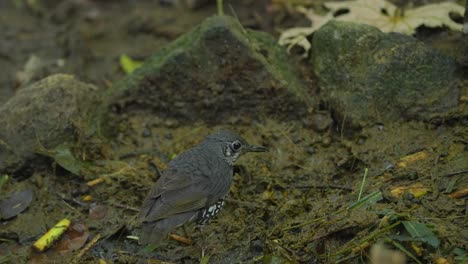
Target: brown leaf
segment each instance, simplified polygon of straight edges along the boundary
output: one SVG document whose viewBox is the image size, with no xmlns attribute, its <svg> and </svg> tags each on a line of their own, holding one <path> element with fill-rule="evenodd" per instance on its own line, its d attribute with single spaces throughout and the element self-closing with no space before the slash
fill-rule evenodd
<svg viewBox="0 0 468 264">
<path fill-rule="evenodd" d="M 88 227 L 81 223 L 73 223 L 70 227 L 64 234 L 58 242 L 53 248 L 55 250 L 61 253 L 67 253 L 81 248 L 86 242 L 89 236 Z"/>
</svg>

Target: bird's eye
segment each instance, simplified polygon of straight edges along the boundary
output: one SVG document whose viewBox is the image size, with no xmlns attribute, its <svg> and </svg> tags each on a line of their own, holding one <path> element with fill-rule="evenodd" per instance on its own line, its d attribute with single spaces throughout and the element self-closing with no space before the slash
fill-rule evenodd
<svg viewBox="0 0 468 264">
<path fill-rule="evenodd" d="M 236 141 L 232 143 L 232 146 L 233 150 L 237 150 L 236 151 L 240 149 L 241 147 L 241 143 L 238 141 Z"/>
</svg>

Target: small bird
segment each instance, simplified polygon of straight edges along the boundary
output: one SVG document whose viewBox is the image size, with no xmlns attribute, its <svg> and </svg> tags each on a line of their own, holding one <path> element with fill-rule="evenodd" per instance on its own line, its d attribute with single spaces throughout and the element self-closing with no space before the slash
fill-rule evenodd
<svg viewBox="0 0 468 264">
<path fill-rule="evenodd" d="M 140 244 L 152 244 L 159 243 L 174 228 L 189 222 L 196 222 L 200 224 L 205 224 L 212 218 L 218 214 L 224 204 L 224 199 L 228 193 L 232 182 L 234 162 L 243 154 L 249 152 L 264 152 L 268 150 L 264 147 L 248 144 L 242 137 L 229 131 L 222 130 L 209 135 L 198 145 L 182 153 L 168 164 L 168 168 L 164 171 L 147 196 L 143 203 L 139 216 L 142 223 L 142 233 L 140 237 Z"/>
</svg>

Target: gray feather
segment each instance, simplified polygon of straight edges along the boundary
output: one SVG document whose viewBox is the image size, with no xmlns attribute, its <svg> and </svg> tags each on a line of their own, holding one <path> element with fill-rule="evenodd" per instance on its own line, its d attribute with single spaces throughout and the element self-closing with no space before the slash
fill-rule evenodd
<svg viewBox="0 0 468 264">
<path fill-rule="evenodd" d="M 236 156 L 226 156 L 226 150 L 236 140 L 249 147 L 242 138 L 233 133 L 225 131 L 220 131 L 209 136 L 198 145 L 181 154 L 168 164 L 168 169 L 162 173 L 161 177 L 144 200 L 139 217 L 143 228 L 139 243 L 145 244 L 158 242 L 165 238 L 172 229 L 188 222 L 195 221 L 201 212 L 206 212 L 206 209 L 222 200 L 228 192 L 232 181 L 233 171 L 232 164 L 241 152 L 238 152 Z M 228 153 L 235 153 L 234 149 Z M 210 211 L 210 215 L 216 215 Z"/>
</svg>

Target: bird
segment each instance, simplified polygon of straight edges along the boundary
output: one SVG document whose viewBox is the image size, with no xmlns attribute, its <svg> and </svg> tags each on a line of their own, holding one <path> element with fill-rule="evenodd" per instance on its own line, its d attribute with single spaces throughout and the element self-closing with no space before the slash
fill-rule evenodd
<svg viewBox="0 0 468 264">
<path fill-rule="evenodd" d="M 249 152 L 266 152 L 267 148 L 257 145 L 251 145 L 239 135 L 227 130 L 220 130 L 209 135 L 197 145 L 180 154 L 168 164 L 167 168 L 161 175 L 148 194 L 143 202 L 139 215 L 142 227 L 139 244 L 158 244 L 175 228 L 190 222 L 195 222 L 200 225 L 207 224 L 211 218 L 217 215 L 224 205 L 224 201 L 230 189 L 232 182 L 234 162 L 242 155 Z"/>
</svg>

